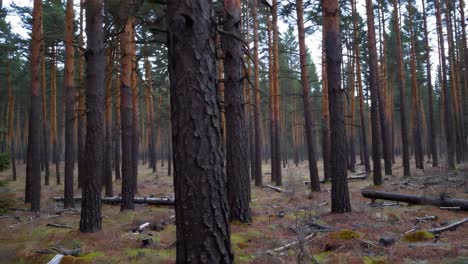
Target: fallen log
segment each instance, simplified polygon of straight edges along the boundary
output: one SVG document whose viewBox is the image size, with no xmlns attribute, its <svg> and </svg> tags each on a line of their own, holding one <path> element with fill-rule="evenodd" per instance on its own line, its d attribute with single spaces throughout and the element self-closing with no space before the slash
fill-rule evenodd
<svg viewBox="0 0 468 264">
<path fill-rule="evenodd" d="M 65 256 L 62 254 L 58 254 L 54 256 L 48 263 L 49 264 L 60 264 L 62 259 Z"/>
<path fill-rule="evenodd" d="M 142 233 L 144 229 L 150 225 L 150 223 L 148 222 L 145 223 L 139 226 L 133 228 L 132 231 L 134 233 Z"/>
<path fill-rule="evenodd" d="M 442 232 L 456 229 L 456 227 L 457 227 L 467 222 L 468 222 L 468 218 L 466 218 L 461 220 L 446 226 L 438 228 L 433 228 L 435 229 L 428 230 L 428 232 L 437 234 Z"/>
<path fill-rule="evenodd" d="M 450 207 L 459 206 L 461 210 L 468 211 L 468 200 L 458 199 L 453 199 L 437 197 L 423 196 L 407 194 L 395 193 L 386 192 L 382 191 L 378 191 L 363 189 L 361 193 L 363 197 L 372 199 L 373 200 L 380 199 L 411 203 L 414 204 L 430 205 L 439 206 L 446 206 Z"/>
<path fill-rule="evenodd" d="M 49 223 L 45 226 L 59 228 L 70 229 L 74 229 L 70 226 L 59 224 Z"/>
<path fill-rule="evenodd" d="M 278 192 L 282 192 L 287 193 L 292 191 L 288 190 L 287 190 L 277 187 L 276 187 L 268 184 L 263 187 L 267 187 L 270 188 Z"/>
<path fill-rule="evenodd" d="M 170 197 L 135 197 L 134 199 L 134 203 L 137 204 L 160 205 L 167 206 L 173 206 L 175 203 L 175 199 Z M 110 204 L 118 204 L 122 202 L 122 198 L 117 196 L 115 197 L 102 197 L 101 199 L 103 203 Z M 52 199 L 56 202 L 63 202 L 64 198 L 62 197 L 55 197 Z M 74 201 L 76 202 L 80 202 L 82 198 L 83 197 L 74 197 Z"/>
<path fill-rule="evenodd" d="M 356 181 L 363 180 L 367 179 L 368 175 L 366 172 L 363 176 L 362 173 L 359 173 L 359 174 L 352 176 L 347 177 L 347 180 L 350 181 Z M 320 183 L 324 184 L 325 183 L 331 183 L 331 180 L 320 180 Z M 305 181 L 304 184 L 306 185 L 310 185 L 311 182 L 309 181 Z"/>
</svg>

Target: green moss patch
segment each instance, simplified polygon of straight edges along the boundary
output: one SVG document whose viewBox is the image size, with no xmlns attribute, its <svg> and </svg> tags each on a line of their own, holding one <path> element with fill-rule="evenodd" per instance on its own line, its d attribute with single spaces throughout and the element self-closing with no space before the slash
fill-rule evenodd
<svg viewBox="0 0 468 264">
<path fill-rule="evenodd" d="M 355 231 L 351 230 L 339 230 L 341 231 L 337 231 L 330 234 L 331 237 L 336 239 L 349 240 L 359 238 L 361 237 L 361 234 Z"/>
<path fill-rule="evenodd" d="M 384 264 L 388 263 L 386 257 L 384 256 L 364 256 L 363 259 L 363 263 L 366 264 Z"/>
<path fill-rule="evenodd" d="M 328 257 L 331 253 L 332 252 L 326 251 L 325 252 L 321 252 L 323 253 L 313 255 L 314 260 L 319 263 L 325 263 Z"/>
<path fill-rule="evenodd" d="M 402 239 L 402 241 L 407 242 L 420 242 L 432 240 L 434 239 L 434 235 L 426 231 L 422 230 L 419 230 L 414 232 L 406 234 Z"/>
</svg>

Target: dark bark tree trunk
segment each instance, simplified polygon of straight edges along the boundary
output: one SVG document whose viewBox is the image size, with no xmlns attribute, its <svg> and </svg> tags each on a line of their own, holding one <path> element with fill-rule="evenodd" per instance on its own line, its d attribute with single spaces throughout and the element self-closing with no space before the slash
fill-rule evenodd
<svg viewBox="0 0 468 264">
<path fill-rule="evenodd" d="M 279 45 L 278 18 L 278 0 L 273 0 L 273 6 L 272 10 L 273 14 L 273 19 L 272 23 L 273 31 L 273 68 L 274 94 L 274 112 L 275 116 L 274 120 L 275 140 L 275 150 L 274 154 L 275 158 L 275 163 L 271 166 L 274 166 L 275 170 L 275 182 L 278 187 L 282 185 L 281 157 L 281 144 L 280 119 L 279 121 L 280 113 L 280 98 L 279 75 Z"/>
<path fill-rule="evenodd" d="M 82 187 L 83 180 L 85 176 L 85 161 L 84 163 L 85 157 L 84 155 L 85 151 L 85 137 L 86 129 L 85 96 L 85 89 L 84 84 L 85 80 L 84 71 L 84 54 L 80 53 L 78 61 L 78 73 L 80 84 L 80 90 L 78 97 L 78 125 L 77 134 L 78 156 L 78 188 Z M 84 29 L 83 22 L 84 0 L 80 0 L 80 30 L 79 43 L 80 47 L 84 47 L 84 42 L 83 33 Z"/>
<path fill-rule="evenodd" d="M 226 127 L 226 160 L 227 190 L 230 212 L 229 216 L 231 221 L 251 222 L 249 203 L 250 181 L 249 182 L 248 164 L 245 159 L 248 149 L 244 105 L 244 93 L 242 79 L 242 43 L 233 37 L 228 35 L 222 35 L 222 45 L 224 56 L 224 65 L 225 105 Z M 240 36 L 240 14 L 241 12 L 240 1 L 234 0 L 224 0 L 225 16 L 223 30 L 229 32 Z"/>
<path fill-rule="evenodd" d="M 28 150 L 28 162 L 26 186 L 26 202 L 31 202 L 31 211 L 36 212 L 40 212 L 41 200 L 41 155 L 40 151 L 41 110 L 41 87 L 40 78 L 41 50 L 43 43 L 43 39 L 41 27 L 42 21 L 42 1 L 38 0 L 34 0 L 33 13 L 32 17 L 33 21 L 32 38 L 30 55 L 31 71 L 31 101 L 30 108 Z"/>
<path fill-rule="evenodd" d="M 276 152 L 276 131 L 274 127 L 275 121 L 275 105 L 274 107 L 275 101 L 275 83 L 274 79 L 273 47 L 271 23 L 270 18 L 270 14 L 267 15 L 268 39 L 268 50 L 269 72 L 269 90 L 270 94 L 269 94 L 270 132 L 270 148 L 271 170 L 270 168 L 271 174 L 271 182 L 276 182 L 276 160 L 275 162 L 276 156 L 274 155 Z"/>
<path fill-rule="evenodd" d="M 416 163 L 416 167 L 420 169 L 424 169 L 424 156 L 422 144 L 422 135 L 420 118 L 421 118 L 420 112 L 419 99 L 419 90 L 417 81 L 416 70 L 416 55 L 415 38 L 413 28 L 412 16 L 415 15 L 410 13 L 409 20 L 410 39 L 411 47 L 411 61 L 410 65 L 412 78 L 412 98 L 413 130 L 413 140 L 415 157 Z M 411 0 L 408 0 L 408 9 L 411 13 L 412 7 Z"/>
<path fill-rule="evenodd" d="M 120 90 L 121 85 L 119 72 L 117 70 L 116 76 L 117 82 L 115 95 L 114 116 L 114 134 L 113 132 L 114 140 L 114 164 L 115 176 L 116 180 L 120 180 L 121 178 L 121 121 L 121 94 Z"/>
<path fill-rule="evenodd" d="M 222 149 L 222 138 L 220 126 L 220 109 L 217 101 L 216 80 L 216 61 L 214 49 L 214 40 L 216 23 L 212 16 L 212 0 L 196 0 L 192 1 L 168 1 L 167 13 L 169 32 L 169 65 L 171 92 L 171 113 L 174 150 L 174 172 L 176 224 L 177 230 L 177 263 L 233 263 L 233 256 L 231 252 L 226 177 L 224 171 L 224 157 Z"/>
<path fill-rule="evenodd" d="M 341 67 L 342 55 L 340 39 L 339 16 L 339 9 L 338 0 L 323 0 L 323 25 L 325 44 L 328 85 L 330 115 L 331 147 L 335 152 L 331 157 L 331 169 L 332 189 L 331 209 L 332 213 L 343 213 L 351 211 L 347 180 L 347 164 L 345 127 L 344 118 L 344 104 L 343 91 L 341 88 Z"/>
<path fill-rule="evenodd" d="M 131 89 L 132 61 L 132 46 L 131 42 L 133 34 L 133 26 L 134 18 L 130 16 L 127 20 L 124 31 L 120 36 L 121 68 L 120 80 L 121 86 L 120 90 L 121 96 L 121 123 L 122 155 L 122 199 L 121 210 L 134 209 L 134 205 L 133 205 L 135 178 L 133 174 L 133 161 L 132 157 L 133 151 L 132 143 L 133 139 L 132 118 L 132 93 Z"/>
<path fill-rule="evenodd" d="M 372 0 L 367 0 L 366 4 L 368 31 L 368 40 L 370 63 L 370 78 L 372 83 L 372 79 L 374 75 L 376 84 L 375 89 L 377 100 L 377 108 L 379 117 L 381 134 L 384 163 L 384 170 L 386 175 L 391 175 L 392 173 L 391 148 L 389 132 L 387 125 L 388 124 L 386 115 L 385 114 L 385 100 L 384 90 L 382 86 L 379 82 L 378 73 L 379 72 L 378 65 L 378 58 L 377 53 L 376 38 L 374 16 L 372 2 Z M 374 178 L 374 183 L 379 181 Z M 382 184 L 380 178 L 380 182 L 378 185 Z M 375 176 L 375 169 L 374 174 Z"/>
<path fill-rule="evenodd" d="M 465 14 L 464 10 L 465 6 L 464 0 L 459 0 L 460 18 L 461 24 L 462 44 L 462 48 L 464 71 L 463 79 L 464 79 L 465 104 L 465 105 L 468 104 L 468 48 L 466 32 L 466 21 Z"/>
<path fill-rule="evenodd" d="M 86 1 L 86 24 L 87 48 L 85 55 L 87 63 L 86 74 L 86 110 L 87 116 L 86 131 L 85 162 L 86 174 L 83 182 L 80 227 L 80 232 L 96 232 L 101 230 L 102 219 L 101 214 L 101 179 L 103 172 L 104 147 L 101 140 L 105 137 L 104 130 L 104 98 L 105 94 L 104 87 L 104 75 L 105 65 L 103 21 L 103 0 Z"/>
<path fill-rule="evenodd" d="M 371 171 L 369 157 L 367 140 L 368 138 L 367 133 L 366 118 L 364 112 L 364 95 L 363 90 L 361 69 L 360 54 L 360 46 L 355 44 L 354 47 L 355 51 L 356 63 L 356 71 L 358 87 L 359 104 L 360 122 L 361 136 L 360 134 L 361 140 L 360 138 L 361 143 L 362 161 L 365 167 L 365 171 L 368 173 Z M 359 44 L 359 40 L 358 17 L 356 7 L 356 1 L 352 1 L 353 16 L 353 20 L 354 42 Z"/>
<path fill-rule="evenodd" d="M 11 80 L 10 65 L 10 59 L 8 54 L 8 58 L 6 64 L 7 85 L 8 93 L 8 139 L 10 150 L 12 173 L 12 181 L 16 181 L 17 178 L 16 173 L 16 164 L 15 139 L 18 135 L 15 135 L 14 128 L 14 100 L 15 102 L 14 96 L 12 92 Z"/>
<path fill-rule="evenodd" d="M 378 79 L 378 71 L 376 41 L 376 37 L 374 23 L 374 18 L 372 2 L 371 0 L 366 0 L 367 27 L 368 31 L 368 41 L 369 63 L 369 85 L 371 101 L 371 117 L 372 147 L 373 169 L 373 179 L 374 185 L 381 185 L 382 183 L 381 165 L 380 154 L 380 149 L 381 141 L 379 127 L 379 112 L 380 108 L 379 91 L 380 89 Z M 382 133 L 386 130 L 384 125 L 382 128 Z M 384 152 L 387 150 L 385 146 L 383 146 Z M 381 122 L 380 125 L 382 126 L 383 122 Z M 380 116 L 381 120 L 382 116 Z"/>
<path fill-rule="evenodd" d="M 400 110 L 401 128 L 403 163 L 404 172 L 404 176 L 410 176 L 410 168 L 409 143 L 407 123 L 406 117 L 405 94 L 406 89 L 404 73 L 404 69 L 402 47 L 400 27 L 398 8 L 397 0 L 392 0 L 394 10 L 393 11 L 393 18 L 395 31 L 396 35 L 397 55 L 398 79 L 398 83 L 400 95 Z"/>
<path fill-rule="evenodd" d="M 329 110 L 328 87 L 328 83 L 326 62 L 325 41 L 324 35 L 325 33 L 322 29 L 322 132 L 322 154 L 324 174 L 324 180 L 327 181 L 331 179 L 331 160 L 330 137 L 330 129 Z"/>
<path fill-rule="evenodd" d="M 147 94 L 148 106 L 147 105 L 149 115 L 148 118 L 148 123 L 147 123 L 149 135 L 149 162 L 150 166 L 153 170 L 153 173 L 156 172 L 156 156 L 155 149 L 154 126 L 154 110 L 153 103 L 152 84 L 151 69 L 151 65 L 148 59 L 146 57 L 145 66 L 145 71 L 146 81 L 148 86 L 145 90 Z"/>
<path fill-rule="evenodd" d="M 320 185 L 317 164 L 315 156 L 312 111 L 310 99 L 310 89 L 308 77 L 308 71 L 306 57 L 305 34 L 304 25 L 303 13 L 304 13 L 302 0 L 296 0 L 297 24 L 298 28 L 299 44 L 300 57 L 301 73 L 301 78 L 303 93 L 303 102 L 305 123 L 306 137 L 307 146 L 309 163 L 309 169 L 311 184 L 311 191 L 320 192 Z"/>
<path fill-rule="evenodd" d="M 444 108 L 445 134 L 447 149 L 448 166 L 452 169 L 456 168 L 455 167 L 454 152 L 454 147 L 452 133 L 452 110 L 451 95 L 450 90 L 448 86 L 447 75 L 447 69 L 445 51 L 445 46 L 442 27 L 442 22 L 441 15 L 440 4 L 439 0 L 435 0 L 434 2 L 436 10 L 436 21 L 437 25 L 438 39 L 440 50 L 441 61 L 442 79 L 442 88 L 444 99 Z"/>
<path fill-rule="evenodd" d="M 105 195 L 111 197 L 109 196 L 113 196 L 113 189 L 112 166 L 112 157 L 113 153 L 112 148 L 112 75 L 114 67 L 114 48 L 112 42 L 107 49 L 107 60 L 105 75 L 105 90 L 106 88 L 105 97 L 105 137 L 105 150 L 103 176 L 103 180 L 105 187 Z"/>
<path fill-rule="evenodd" d="M 450 87 L 452 91 L 452 99 L 454 110 L 453 123 L 455 129 L 452 129 L 453 132 L 457 163 L 461 163 L 465 158 L 464 158 L 466 151 L 466 144 L 464 128 L 464 114 L 461 103 L 461 99 L 459 79 L 458 60 L 455 51 L 458 45 L 455 44 L 453 38 L 452 13 L 452 5 L 450 0 L 445 0 L 445 15 L 446 21 L 447 37 L 449 60 L 449 75 Z"/>
<path fill-rule="evenodd" d="M 263 183 L 262 178 L 262 168 L 261 164 L 262 159 L 261 155 L 262 149 L 262 124 L 261 126 L 262 118 L 261 110 L 260 91 L 260 77 L 259 54 L 259 42 L 258 29 L 259 25 L 258 18 L 258 6 L 259 0 L 253 0 L 252 14 L 253 18 L 253 36 L 254 46 L 253 50 L 254 56 L 254 62 L 255 86 L 254 85 L 255 93 L 255 104 L 254 113 L 255 135 L 255 168 L 253 177 L 255 178 L 255 186 L 261 187 Z"/>
<path fill-rule="evenodd" d="M 55 59 L 55 47 L 52 47 L 51 65 L 50 76 L 50 118 L 51 126 L 50 130 L 53 152 L 53 163 L 55 163 L 56 177 L 56 181 L 57 185 L 60 184 L 60 172 L 59 153 L 57 135 L 57 89 L 55 79 L 55 67 L 56 64 Z"/>
<path fill-rule="evenodd" d="M 132 30 L 131 41 L 132 58 L 131 77 L 132 106 L 132 164 L 133 186 L 133 197 L 137 192 L 137 180 L 138 172 L 139 150 L 139 102 L 137 80 L 137 69 L 138 67 L 136 57 L 136 34 L 134 24 L 131 29 Z M 132 24 L 135 20 L 133 19 Z"/>
<path fill-rule="evenodd" d="M 66 89 L 66 114 L 65 118 L 66 123 L 65 130 L 65 155 L 64 194 L 64 208 L 73 208 L 74 206 L 73 198 L 74 194 L 74 184 L 75 146 L 74 142 L 75 138 L 75 92 L 76 94 L 74 83 L 74 58 L 73 35 L 74 14 L 73 9 L 73 0 L 67 0 L 66 13 L 65 38 L 66 51 L 65 66 L 65 72 L 64 89 Z"/>
<path fill-rule="evenodd" d="M 434 122 L 433 98 L 432 75 L 431 69 L 430 50 L 428 32 L 427 22 L 427 18 L 425 6 L 425 1 L 427 0 L 422 0 L 422 8 L 424 28 L 425 58 L 426 56 L 426 72 L 428 100 L 429 116 L 429 123 L 428 130 L 430 134 L 429 137 L 430 151 L 432 158 L 432 167 L 438 167 L 438 163 L 437 144 L 436 132 Z"/>
<path fill-rule="evenodd" d="M 49 184 L 50 173 L 49 166 L 49 144 L 48 140 L 47 119 L 47 108 L 46 85 L 45 62 L 45 48 L 42 48 L 41 55 L 41 76 L 42 98 L 42 141 L 42 161 L 45 171 L 45 178 L 44 185 L 48 186 Z M 43 29 L 41 29 L 43 35 Z"/>
</svg>

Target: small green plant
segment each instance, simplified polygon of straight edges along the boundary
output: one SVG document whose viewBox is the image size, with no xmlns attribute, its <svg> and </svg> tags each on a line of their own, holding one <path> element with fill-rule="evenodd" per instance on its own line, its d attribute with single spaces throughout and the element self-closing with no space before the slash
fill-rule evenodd
<svg viewBox="0 0 468 264">
<path fill-rule="evenodd" d="M 0 153 L 0 172 L 5 170 L 9 168 L 10 164 L 10 157 L 9 153 Z"/>
</svg>

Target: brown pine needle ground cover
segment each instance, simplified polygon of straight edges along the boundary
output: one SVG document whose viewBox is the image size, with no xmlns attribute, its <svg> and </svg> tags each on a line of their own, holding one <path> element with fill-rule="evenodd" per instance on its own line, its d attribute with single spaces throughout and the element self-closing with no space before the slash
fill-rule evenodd
<svg viewBox="0 0 468 264">
<path fill-rule="evenodd" d="M 330 183 L 322 184 L 322 193 L 310 193 L 304 181 L 308 180 L 307 164 L 303 163 L 296 167 L 290 162 L 289 166 L 283 169 L 285 194 L 266 188 L 252 187 L 252 199 L 251 204 L 253 221 L 251 225 L 231 223 L 231 239 L 236 263 L 298 263 L 298 259 L 305 263 L 468 263 L 468 223 L 452 231 L 444 232 L 434 237 L 418 230 L 427 230 L 468 217 L 468 212 L 445 210 L 432 206 L 397 204 L 390 201 L 379 201 L 374 205 L 370 205 L 371 200 L 361 197 L 360 190 L 365 187 L 392 192 L 451 197 L 468 200 L 463 188 L 464 166 L 459 166 L 459 171 L 450 171 L 440 168 L 413 171 L 413 177 L 403 178 L 399 161 L 394 167 L 395 176 L 384 176 L 384 186 L 373 188 L 371 177 L 364 181 L 349 182 L 353 213 L 346 214 L 330 214 Z M 61 263 L 175 263 L 175 235 L 174 212 L 173 207 L 137 205 L 135 211 L 121 213 L 118 205 L 103 205 L 103 231 L 93 234 L 83 234 L 78 231 L 80 203 L 76 204 L 75 210 L 64 210 L 61 204 L 53 201 L 51 197 L 63 195 L 63 186 L 43 186 L 42 203 L 43 210 L 40 215 L 16 209 L 28 208 L 23 202 L 25 165 L 18 165 L 19 181 L 9 183 L 10 171 L 0 173 L 0 263 L 47 263 L 55 254 L 41 254 L 35 252 L 55 248 L 74 249 L 80 246 L 82 254 L 78 257 L 65 257 Z M 158 174 L 154 176 L 145 164 L 139 167 L 138 196 L 173 196 L 172 177 L 167 176 L 167 167 L 158 167 Z M 152 224 L 141 233 L 131 233 L 133 228 L 147 222 Z M 264 164 L 264 184 L 270 183 L 269 164 Z M 114 181 L 114 194 L 120 194 L 120 181 Z M 46 224 L 70 225 L 73 229 L 50 227 Z M 395 243 L 386 246 L 378 241 L 384 237 Z M 435 220 L 416 220 L 425 216 L 437 216 Z M 273 250 L 292 243 L 283 250 Z M 81 195 L 81 190 L 75 190 L 75 196 Z M 149 241 L 150 237 L 151 243 L 144 245 L 143 240 Z M 362 166 L 357 166 L 357 171 L 363 171 Z"/>
</svg>

